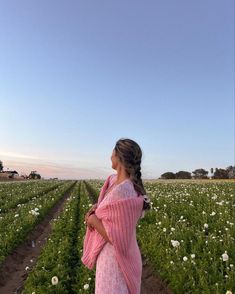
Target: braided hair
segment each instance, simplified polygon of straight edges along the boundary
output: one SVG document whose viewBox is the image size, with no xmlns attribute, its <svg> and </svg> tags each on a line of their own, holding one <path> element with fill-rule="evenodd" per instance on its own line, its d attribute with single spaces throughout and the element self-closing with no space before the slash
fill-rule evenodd
<svg viewBox="0 0 235 294">
<path fill-rule="evenodd" d="M 129 139 L 122 138 L 117 141 L 115 146 L 114 148 L 118 157 L 123 165 L 131 180 L 137 193 L 140 194 L 144 195 L 144 199 L 143 210 L 147 210 L 151 209 L 150 200 L 146 194 L 146 191 L 143 185 L 143 183 L 141 177 L 141 167 L 142 151 L 139 145 L 134 141 L 130 139 Z"/>
</svg>

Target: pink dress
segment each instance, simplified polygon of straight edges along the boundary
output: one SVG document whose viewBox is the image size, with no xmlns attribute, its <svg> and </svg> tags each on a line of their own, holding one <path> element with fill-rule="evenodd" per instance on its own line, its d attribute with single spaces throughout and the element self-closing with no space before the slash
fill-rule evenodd
<svg viewBox="0 0 235 294">
<path fill-rule="evenodd" d="M 97 258 L 96 265 L 95 290 L 95 294 L 129 294 L 128 288 L 123 274 L 119 265 L 116 259 L 115 252 L 113 245 L 107 242 L 99 254 Z M 112 187 L 110 191 L 107 192 L 103 199 L 100 203 L 100 207 L 101 206 L 110 202 L 114 200 L 129 197 L 133 197 L 133 195 L 138 195 L 134 188 L 133 184 L 130 179 L 126 179 L 119 184 Z M 115 173 L 110 179 L 111 183 L 110 186 L 113 185 L 116 180 L 117 176 Z"/>
</svg>

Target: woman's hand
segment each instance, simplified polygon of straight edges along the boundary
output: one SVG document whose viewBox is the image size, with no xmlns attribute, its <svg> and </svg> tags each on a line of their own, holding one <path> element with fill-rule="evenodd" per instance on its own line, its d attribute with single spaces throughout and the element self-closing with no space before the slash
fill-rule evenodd
<svg viewBox="0 0 235 294">
<path fill-rule="evenodd" d="M 90 214 L 87 218 L 87 222 L 86 220 L 87 225 L 92 232 L 94 229 L 94 227 L 92 223 L 93 220 L 96 219 L 96 215 L 93 213 L 94 214 Z"/>
<path fill-rule="evenodd" d="M 95 230 L 102 236 L 103 236 L 104 239 L 111 244 L 113 244 L 111 240 L 109 238 L 101 220 L 98 218 L 97 218 L 96 214 L 91 214 L 88 218 L 87 223 L 92 226 L 93 225 Z"/>
<path fill-rule="evenodd" d="M 86 225 L 90 228 L 89 229 L 93 230 L 94 228 L 88 221 L 89 216 L 94 213 L 96 208 L 97 208 L 97 204 L 98 203 L 94 204 L 86 214 L 85 217 L 85 221 Z"/>
<path fill-rule="evenodd" d="M 86 225 L 90 228 L 89 229 L 93 230 L 93 226 L 88 222 L 88 219 L 91 214 L 88 212 L 85 217 L 85 221 Z"/>
<path fill-rule="evenodd" d="M 97 203 L 93 205 L 86 214 L 85 219 L 87 222 L 87 217 L 92 213 L 94 212 L 97 207 Z"/>
</svg>

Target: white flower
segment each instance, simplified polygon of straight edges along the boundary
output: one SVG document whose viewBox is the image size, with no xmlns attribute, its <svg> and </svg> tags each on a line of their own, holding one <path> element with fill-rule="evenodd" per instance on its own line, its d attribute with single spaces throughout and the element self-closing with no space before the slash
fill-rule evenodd
<svg viewBox="0 0 235 294">
<path fill-rule="evenodd" d="M 15 218 L 19 216 L 19 214 L 15 214 L 14 218 L 15 216 Z"/>
<path fill-rule="evenodd" d="M 232 291 L 228 290 L 227 289 L 226 294 L 232 294 Z"/>
<path fill-rule="evenodd" d="M 53 276 L 51 280 L 52 284 L 53 285 L 57 285 L 58 283 L 58 277 L 57 276 Z"/>
<path fill-rule="evenodd" d="M 208 224 L 206 222 L 204 225 L 204 228 L 208 228 Z"/>
<path fill-rule="evenodd" d="M 175 227 L 174 229 L 172 226 L 171 231 L 175 231 Z"/>
<path fill-rule="evenodd" d="M 213 211 L 210 215 L 213 216 L 217 213 Z"/>
<path fill-rule="evenodd" d="M 183 258 L 184 261 L 187 261 L 188 259 L 185 255 Z"/>
<path fill-rule="evenodd" d="M 181 244 L 176 240 L 171 240 L 172 245 L 173 247 L 177 247 Z"/>
<path fill-rule="evenodd" d="M 30 269 L 29 268 L 27 265 L 25 268 L 26 271 Z"/>
<path fill-rule="evenodd" d="M 86 290 L 89 288 L 89 284 L 85 284 L 84 287 L 85 291 Z"/>
<path fill-rule="evenodd" d="M 191 258 L 195 258 L 195 254 L 191 254 Z"/>
<path fill-rule="evenodd" d="M 30 212 L 29 210 L 29 213 L 35 216 L 39 215 L 40 213 L 36 211 L 36 209 L 38 210 L 38 208 L 36 208 L 35 207 L 35 211 L 33 208 Z"/>
<path fill-rule="evenodd" d="M 166 228 L 163 228 L 163 232 L 166 232 Z"/>
<path fill-rule="evenodd" d="M 223 261 L 227 261 L 229 258 L 228 253 L 227 255 L 227 251 L 226 250 L 224 254 L 222 254 L 222 257 Z"/>
</svg>

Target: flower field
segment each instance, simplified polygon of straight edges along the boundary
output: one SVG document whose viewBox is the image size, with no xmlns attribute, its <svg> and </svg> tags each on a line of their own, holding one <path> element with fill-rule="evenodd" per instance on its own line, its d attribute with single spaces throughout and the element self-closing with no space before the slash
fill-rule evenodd
<svg viewBox="0 0 235 294">
<path fill-rule="evenodd" d="M 137 234 L 142 253 L 146 256 L 162 279 L 166 281 L 174 293 L 225 293 L 229 290 L 235 291 L 235 182 L 217 182 L 211 183 L 200 181 L 192 183 L 175 182 L 169 183 L 145 183 L 146 191 L 151 197 L 152 205 L 152 211 L 146 214 L 146 217 L 140 221 L 137 230 Z"/>
<path fill-rule="evenodd" d="M 71 185 L 71 181 L 65 181 L 55 184 L 55 182 L 43 181 L 42 182 L 26 183 L 0 184 L 0 201 L 1 205 L 0 212 L 0 264 L 11 251 L 18 245 L 22 243 L 29 232 L 32 231 L 36 224 L 42 220 L 54 204 L 62 197 L 65 192 Z"/>
<path fill-rule="evenodd" d="M 142 253 L 157 275 L 168 284 L 173 293 L 179 294 L 186 293 L 217 293 L 215 294 L 235 292 L 235 182 L 227 181 L 145 181 L 144 185 L 151 200 L 152 207 L 151 211 L 146 212 L 144 218 L 139 220 L 137 227 L 137 240 Z M 92 204 L 88 194 L 87 184 L 92 188 L 97 197 L 104 182 L 97 180 L 77 181 L 64 205 L 62 212 L 51 222 L 52 230 L 33 268 L 29 265 L 25 270 L 28 274 L 22 293 L 26 294 L 37 293 L 94 293 L 95 279 L 95 269 L 91 271 L 82 264 L 81 258 L 86 227 L 84 223 L 84 217 Z M 38 181 L 27 183 L 0 185 L 0 201 L 2 209 L 0 213 L 0 261 L 4 259 L 16 245 L 22 242 L 30 230 L 33 230 L 36 223 L 43 219 L 51 207 L 58 201 L 73 182 L 69 181 Z"/>
<path fill-rule="evenodd" d="M 222 180 L 212 182 L 196 180 L 188 181 L 145 181 L 144 185 L 147 193 L 151 200 L 152 210 L 145 213 L 145 217 L 139 221 L 137 228 L 137 238 L 142 253 L 153 267 L 157 275 L 168 284 L 175 294 L 192 293 L 198 294 L 205 293 L 225 293 L 230 290 L 235 294 L 235 181 L 220 181 Z M 101 181 L 89 181 L 98 192 L 102 185 Z"/>
</svg>

